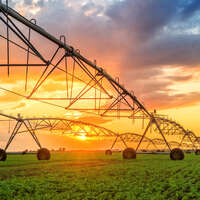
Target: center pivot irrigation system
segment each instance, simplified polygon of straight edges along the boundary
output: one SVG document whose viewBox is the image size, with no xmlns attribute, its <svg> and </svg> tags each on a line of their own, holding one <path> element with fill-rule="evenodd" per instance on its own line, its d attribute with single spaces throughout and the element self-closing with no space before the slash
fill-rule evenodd
<svg viewBox="0 0 200 200">
<path fill-rule="evenodd" d="M 111 148 L 112 149 L 116 142 L 120 139 L 126 147 L 123 153 L 123 158 L 135 158 L 141 143 L 146 141 L 155 146 L 163 142 L 169 150 L 171 159 L 178 160 L 183 159 L 184 155 L 180 148 L 172 148 L 174 144 L 179 147 L 188 145 L 188 140 L 191 144 L 193 149 L 197 149 L 199 140 L 192 132 L 187 131 L 178 124 L 170 120 L 160 117 L 155 113 L 149 112 L 143 104 L 138 99 L 132 91 L 128 91 L 119 81 L 119 78 L 113 78 L 102 68 L 98 66 L 95 60 L 92 62 L 81 55 L 80 50 L 76 49 L 68 45 L 65 36 L 61 35 L 59 39 L 55 37 L 47 32 L 37 24 L 35 19 L 28 20 L 17 12 L 8 6 L 8 0 L 4 3 L 0 0 L 0 41 L 1 49 L 5 49 L 1 55 L 0 60 L 1 73 L 7 75 L 7 77 L 3 75 L 4 86 L 11 83 L 16 82 L 15 87 L 0 87 L 2 91 L 33 101 L 37 101 L 46 104 L 65 109 L 68 111 L 76 111 L 90 113 L 103 117 L 114 118 L 127 118 L 142 121 L 144 130 L 142 134 L 138 135 L 133 133 L 121 134 L 115 134 L 111 131 L 108 132 L 116 138 Z M 50 159 L 50 152 L 46 149 L 42 148 L 35 133 L 38 127 L 33 127 L 32 121 L 36 121 L 43 126 L 43 122 L 49 121 L 51 129 L 55 125 L 57 121 L 63 121 L 63 119 L 54 118 L 38 119 L 24 119 L 20 117 L 16 118 L 11 116 L 6 116 L 10 119 L 17 121 L 16 125 L 7 144 L 5 149 L 0 151 L 0 160 L 5 160 L 6 156 L 6 151 L 9 145 L 22 126 L 25 126 L 27 130 L 33 137 L 40 149 L 38 152 L 38 159 Z M 168 142 L 167 135 L 177 135 L 182 136 L 181 142 L 177 143 L 176 141 Z M 147 139 L 146 134 L 152 130 L 158 134 L 160 138 L 153 139 Z M 126 142 L 132 141 L 137 140 L 138 144 L 135 149 L 127 147 Z M 112 151 L 106 151 L 108 155 Z M 52 92 L 47 91 L 51 88 Z M 90 125 L 92 128 L 96 125 Z M 98 129 L 103 131 L 103 128 Z"/>
<path fill-rule="evenodd" d="M 42 147 L 37 136 L 37 132 L 38 133 L 46 131 L 54 134 L 58 133 L 66 136 L 83 136 L 89 138 L 95 137 L 96 138 L 108 139 L 112 142 L 110 148 L 105 151 L 106 155 L 112 155 L 112 150 L 117 143 L 119 142 L 126 148 L 123 152 L 123 158 L 132 158 L 136 157 L 136 154 L 130 146 L 137 144 L 137 151 L 139 147 L 139 143 L 143 136 L 143 150 L 148 151 L 150 146 L 152 146 L 154 150 L 160 149 L 160 151 L 165 150 L 167 146 L 165 142 L 161 138 L 156 138 L 152 139 L 141 135 L 136 133 L 123 133 L 119 134 L 114 132 L 113 131 L 103 127 L 89 123 L 84 122 L 75 120 L 71 120 L 63 118 L 42 117 L 38 118 L 23 118 L 19 115 L 16 117 L 0 113 L 1 118 L 0 122 L 1 126 L 5 126 L 5 123 L 8 123 L 8 133 L 10 133 L 10 136 L 6 145 L 4 149 L 0 149 L 0 157 L 1 161 L 5 161 L 7 157 L 6 152 L 16 135 L 27 133 L 31 135 L 39 148 L 37 155 L 38 160 L 50 160 L 50 151 L 47 149 Z M 165 135 L 173 136 L 174 135 L 181 138 L 181 142 L 173 141 L 169 141 L 168 143 L 172 149 L 172 147 L 196 150 L 197 155 L 200 153 L 198 149 L 199 142 L 199 138 L 195 136 L 193 132 L 185 130 L 182 126 L 173 121 L 157 117 L 157 120 L 162 124 L 161 129 Z"/>
</svg>

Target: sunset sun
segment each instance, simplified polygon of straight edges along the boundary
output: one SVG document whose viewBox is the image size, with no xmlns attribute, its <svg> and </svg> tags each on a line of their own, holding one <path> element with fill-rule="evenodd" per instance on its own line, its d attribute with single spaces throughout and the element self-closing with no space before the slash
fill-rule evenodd
<svg viewBox="0 0 200 200">
<path fill-rule="evenodd" d="M 81 135 L 76 137 L 80 140 L 87 140 L 87 136 L 83 135 Z"/>
<path fill-rule="evenodd" d="M 87 133 L 85 131 L 81 130 L 79 134 L 75 137 L 77 137 L 77 139 L 82 140 L 82 141 L 87 140 L 88 136 L 87 138 Z"/>
</svg>

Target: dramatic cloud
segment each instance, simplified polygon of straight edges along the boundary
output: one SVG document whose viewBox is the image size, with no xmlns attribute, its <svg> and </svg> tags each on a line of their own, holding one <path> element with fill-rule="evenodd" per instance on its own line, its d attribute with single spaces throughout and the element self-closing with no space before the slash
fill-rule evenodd
<svg viewBox="0 0 200 200">
<path fill-rule="evenodd" d="M 150 104 L 152 108 L 153 108 L 157 109 L 159 104 L 159 109 L 172 108 L 178 108 L 182 107 L 189 106 L 197 105 L 200 101 L 200 92 L 192 92 L 190 93 L 185 94 L 181 94 L 171 95 L 171 96 L 166 94 L 160 93 L 156 95 L 149 94 L 147 98 L 145 99 L 147 100 L 146 103 L 148 105 Z"/>
<path fill-rule="evenodd" d="M 187 75 L 183 76 L 168 76 L 167 78 L 173 81 L 180 82 L 182 82 L 187 81 L 192 79 L 194 77 L 191 75 Z"/>
<path fill-rule="evenodd" d="M 67 42 L 75 47 L 80 49 L 82 54 L 88 57 L 92 60 L 97 58 L 97 64 L 102 65 L 109 72 L 115 76 L 119 76 L 122 82 L 145 102 L 151 107 L 155 105 L 161 108 L 166 107 L 190 105 L 199 101 L 198 95 L 198 91 L 188 94 L 186 90 L 179 96 L 171 94 L 170 86 L 175 85 L 179 82 L 191 82 L 199 70 L 200 55 L 199 57 L 200 45 L 200 30 L 198 24 L 199 20 L 200 4 L 199 0 L 179 0 L 175 1 L 167 0 L 95 0 L 90 1 L 86 0 L 79 0 L 75 1 L 69 0 L 12 0 L 11 5 L 15 8 L 21 11 L 25 8 L 23 12 L 27 16 L 34 15 L 40 25 L 57 37 L 63 34 L 67 35 Z M 170 69 L 180 69 L 179 73 L 169 73 Z"/>
<path fill-rule="evenodd" d="M 183 19 L 190 17 L 193 15 L 194 15 L 194 13 L 200 9 L 200 1 L 196 0 L 192 0 L 190 1 L 186 1 L 184 2 L 189 2 L 189 4 L 184 8 L 182 13 L 183 17 Z"/>
<path fill-rule="evenodd" d="M 127 0 L 114 4 L 107 10 L 106 15 L 110 17 L 114 23 L 117 29 L 125 31 L 129 36 L 141 42 L 143 42 L 148 39 L 152 39 L 158 31 L 170 22 L 176 12 L 177 6 L 178 1 L 174 2 L 166 0 L 161 0 L 157 1 L 153 0 L 148 0 L 144 1 L 138 0 Z"/>
</svg>

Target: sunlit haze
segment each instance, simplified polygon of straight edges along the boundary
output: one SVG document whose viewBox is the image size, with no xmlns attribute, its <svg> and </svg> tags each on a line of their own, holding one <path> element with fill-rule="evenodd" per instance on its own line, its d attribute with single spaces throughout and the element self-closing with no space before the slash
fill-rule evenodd
<svg viewBox="0 0 200 200">
<path fill-rule="evenodd" d="M 87 58 L 94 61 L 113 77 L 118 77 L 121 84 L 129 90 L 133 91 L 139 100 L 151 111 L 156 109 L 157 113 L 167 115 L 172 119 L 180 123 L 187 129 L 194 131 L 196 135 L 200 136 L 199 116 L 200 108 L 200 58 L 199 54 L 200 50 L 199 5 L 193 6 L 187 1 L 156 1 L 124 0 L 34 0 L 28 1 L 22 0 L 11 0 L 8 5 L 29 19 L 37 19 L 37 24 L 57 38 L 65 34 L 67 44 L 71 45 Z M 45 67 L 30 68 L 30 74 L 28 78 L 28 89 L 24 92 L 25 76 L 25 68 L 21 67 L 17 68 L 12 67 L 8 78 L 6 68 L 1 68 L 1 88 L 0 92 L 1 112 L 15 116 L 19 113 L 24 117 L 58 117 L 70 120 L 78 120 L 105 127 L 119 133 L 137 131 L 137 128 L 133 130 L 133 119 L 102 118 L 96 114 L 92 115 L 77 109 L 90 109 L 101 103 L 102 107 L 108 105 L 108 99 L 105 93 L 101 94 L 98 89 L 91 89 L 78 104 L 74 103 L 75 110 L 65 109 L 66 105 L 62 104 L 61 100 L 51 101 L 61 107 L 56 107 L 33 99 L 38 97 L 47 98 L 65 98 L 71 95 L 66 93 L 66 86 L 73 87 L 73 95 L 78 94 L 85 83 L 70 78 L 67 86 L 65 82 L 66 78 L 58 69 L 49 77 L 33 96 L 31 100 L 2 89 L 8 89 L 27 96 L 31 91 L 42 73 Z M 101 148 L 97 137 L 95 142 L 88 138 L 85 132 L 67 140 L 62 134 L 39 134 L 41 141 L 51 148 L 63 147 L 68 148 L 85 148 L 90 147 L 103 149 L 105 144 Z M 32 40 L 40 44 L 43 55 L 48 56 L 52 55 L 54 51 L 52 44 L 32 34 Z M 16 63 L 26 63 L 26 57 L 13 46 L 12 57 Z M 7 125 L 1 129 L 4 136 L 0 143 L 3 146 L 8 138 Z M 20 149 L 20 141 L 25 140 L 20 136 L 10 148 L 12 150 Z M 26 143 L 23 148 L 31 147 L 32 141 L 28 136 L 24 136 Z M 102 102 L 90 101 L 86 99 L 95 98 L 94 94 L 102 98 Z M 0 40 L 2 49 L 6 47 L 6 43 Z M 79 78 L 88 81 L 81 72 Z M 0 62 L 6 62 L 0 55 Z M 36 58 L 31 58 L 33 62 L 38 62 Z M 35 145 L 30 148 L 36 149 Z M 1 54 L 6 57 L 6 53 Z"/>
</svg>

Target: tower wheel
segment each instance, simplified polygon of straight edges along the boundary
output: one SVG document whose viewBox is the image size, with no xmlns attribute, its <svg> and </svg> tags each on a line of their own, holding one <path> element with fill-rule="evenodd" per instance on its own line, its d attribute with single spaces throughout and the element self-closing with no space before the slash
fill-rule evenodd
<svg viewBox="0 0 200 200">
<path fill-rule="evenodd" d="M 175 148 L 171 150 L 170 155 L 170 159 L 173 160 L 183 160 L 184 158 L 184 153 L 181 149 L 177 148 Z"/>
<path fill-rule="evenodd" d="M 123 151 L 122 155 L 124 160 L 125 159 L 136 159 L 136 153 L 135 149 L 131 148 L 127 148 Z"/>
<path fill-rule="evenodd" d="M 105 155 L 112 155 L 112 151 L 109 149 L 105 151 Z"/>
<path fill-rule="evenodd" d="M 49 160 L 51 155 L 50 156 L 50 151 L 49 150 L 45 148 L 42 148 L 38 150 L 37 155 L 38 160 Z"/>
<path fill-rule="evenodd" d="M 7 157 L 6 151 L 2 149 L 0 149 L 0 161 L 6 161 Z"/>
<path fill-rule="evenodd" d="M 197 149 L 195 152 L 196 155 L 200 155 L 200 149 Z"/>
</svg>

